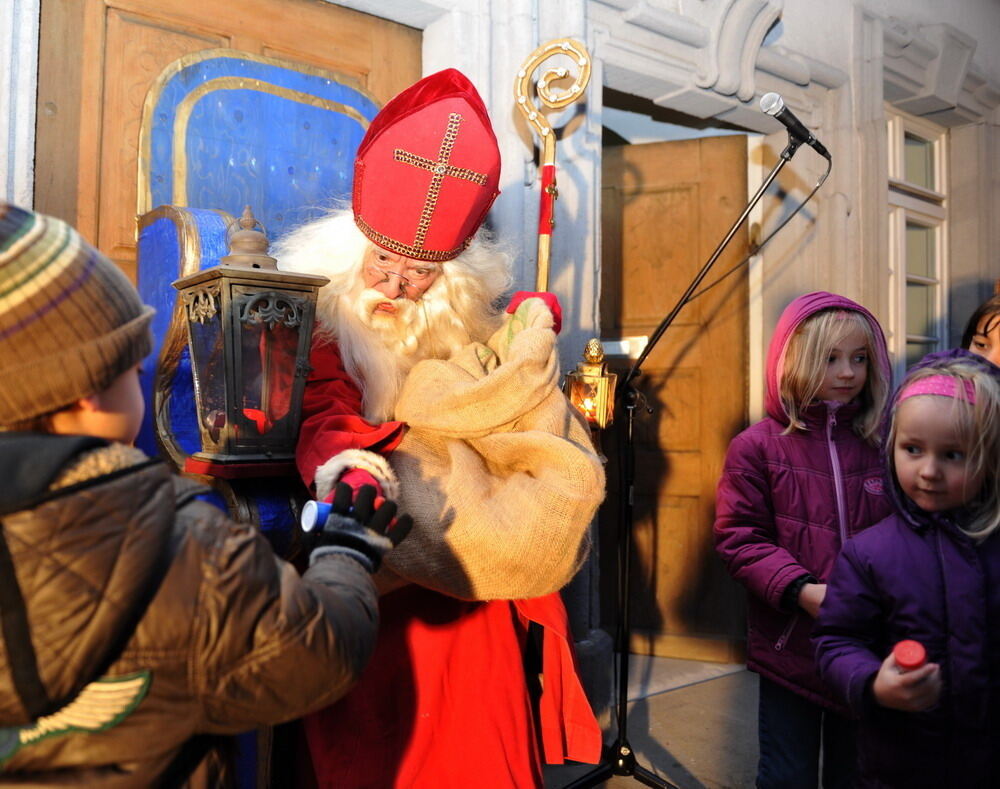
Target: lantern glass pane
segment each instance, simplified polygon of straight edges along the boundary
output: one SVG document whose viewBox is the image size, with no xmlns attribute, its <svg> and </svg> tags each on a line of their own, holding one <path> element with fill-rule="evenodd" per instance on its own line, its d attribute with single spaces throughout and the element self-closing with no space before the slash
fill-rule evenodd
<svg viewBox="0 0 1000 789">
<path fill-rule="evenodd" d="M 242 362 L 243 384 L 241 408 L 244 418 L 249 422 L 250 436 L 269 434 L 288 414 L 291 406 L 296 366 L 296 354 L 299 338 L 298 327 L 289 327 L 277 322 L 272 328 L 265 322 L 243 324 L 241 335 L 242 339 Z"/>
<path fill-rule="evenodd" d="M 596 383 L 600 380 L 577 374 L 568 375 L 571 382 L 570 400 L 577 409 L 581 411 L 589 422 L 596 422 L 598 417 L 597 411 L 598 405 L 598 390 Z"/>
<path fill-rule="evenodd" d="M 223 436 L 227 421 L 225 370 L 223 348 L 223 334 L 220 319 L 222 313 L 216 312 L 213 316 L 201 321 L 189 321 L 189 334 L 195 393 L 199 414 L 200 428 L 204 443 L 218 445 Z"/>
<path fill-rule="evenodd" d="M 608 395 L 608 380 L 604 377 L 596 378 L 595 389 L 597 395 L 595 405 L 595 422 L 598 426 L 603 428 L 607 423 Z"/>
<path fill-rule="evenodd" d="M 615 402 L 616 394 L 617 374 L 613 373 L 606 374 L 607 397 L 605 422 L 602 427 L 612 423 L 614 419 Z"/>
</svg>

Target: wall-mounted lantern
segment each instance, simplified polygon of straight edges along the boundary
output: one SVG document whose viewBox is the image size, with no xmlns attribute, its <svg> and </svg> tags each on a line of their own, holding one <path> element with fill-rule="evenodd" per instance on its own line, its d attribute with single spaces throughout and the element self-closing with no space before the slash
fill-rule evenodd
<svg viewBox="0 0 1000 789">
<path fill-rule="evenodd" d="M 583 355 L 583 361 L 578 363 L 575 371 L 565 374 L 564 391 L 571 402 L 584 416 L 592 427 L 602 429 L 612 423 L 614 415 L 614 404 L 617 375 L 613 373 L 608 373 L 602 346 L 598 338 L 592 338 L 586 345 Z"/>
<path fill-rule="evenodd" d="M 302 398 L 309 367 L 308 361 L 318 288 L 329 282 L 325 277 L 278 271 L 275 259 L 267 255 L 268 241 L 248 207 L 233 228 L 229 240 L 230 254 L 220 260 L 220 265 L 180 278 L 172 284 L 179 292 L 187 322 L 197 414 L 202 449 L 187 460 L 185 471 L 222 477 L 265 476 L 292 467 L 300 420 Z"/>
</svg>

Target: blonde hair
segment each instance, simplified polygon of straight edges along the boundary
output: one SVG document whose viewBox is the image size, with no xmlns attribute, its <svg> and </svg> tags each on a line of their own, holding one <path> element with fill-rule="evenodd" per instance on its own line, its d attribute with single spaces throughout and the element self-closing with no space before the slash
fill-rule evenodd
<svg viewBox="0 0 1000 789">
<path fill-rule="evenodd" d="M 900 386 L 899 393 L 917 381 L 931 376 L 944 375 L 963 381 L 971 381 L 975 389 L 975 406 L 970 406 L 964 399 L 952 398 L 950 414 L 956 426 L 959 439 L 967 450 L 967 461 L 971 476 L 982 476 L 981 489 L 973 495 L 968 505 L 971 515 L 969 522 L 960 526 L 964 532 L 977 541 L 982 541 L 1000 527 L 1000 475 L 995 471 L 1000 465 L 1000 381 L 983 366 L 969 359 L 947 358 L 910 371 Z M 892 408 L 886 447 L 891 472 L 895 477 L 894 449 L 897 432 L 897 412 L 899 403 L 898 396 Z"/>
<path fill-rule="evenodd" d="M 877 343 L 872 326 L 862 313 L 846 309 L 826 309 L 811 315 L 798 326 L 788 342 L 778 383 L 779 397 L 790 422 L 782 434 L 807 429 L 802 414 L 815 399 L 825 377 L 829 357 L 835 345 L 850 332 L 858 328 L 864 335 L 867 354 L 867 375 L 865 384 L 859 396 L 861 407 L 853 423 L 854 432 L 870 443 L 877 444 L 883 411 L 889 396 L 889 383 L 877 358 Z"/>
<path fill-rule="evenodd" d="M 511 257 L 493 242 L 486 230 L 480 230 L 465 251 L 453 259 L 439 264 L 441 273 L 416 304 L 402 311 L 395 335 L 383 336 L 362 321 L 360 305 L 365 290 L 362 273 L 366 254 L 374 245 L 356 226 L 351 209 L 338 209 L 291 232 L 271 247 L 280 269 L 322 274 L 331 280 L 320 290 L 317 303 L 317 335 L 337 340 L 345 369 L 361 389 L 365 418 L 382 421 L 390 418 L 407 371 L 418 361 L 425 358 L 448 358 L 452 352 L 472 341 L 484 342 L 499 327 L 502 314 L 498 301 L 511 285 Z"/>
</svg>

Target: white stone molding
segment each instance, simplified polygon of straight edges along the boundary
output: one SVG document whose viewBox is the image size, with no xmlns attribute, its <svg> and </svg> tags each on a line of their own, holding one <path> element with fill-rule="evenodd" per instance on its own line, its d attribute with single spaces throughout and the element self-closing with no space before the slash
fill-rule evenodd
<svg viewBox="0 0 1000 789">
<path fill-rule="evenodd" d="M 619 10 L 626 11 L 631 9 L 638 5 L 643 0 L 595 0 L 602 4 Z"/>
<path fill-rule="evenodd" d="M 756 67 L 767 74 L 800 86 L 808 85 L 811 77 L 811 71 L 810 66 L 803 57 L 789 54 L 784 47 L 774 46 L 762 46 L 757 54 Z"/>
<path fill-rule="evenodd" d="M 711 38 L 709 30 L 702 25 L 681 15 L 666 10 L 653 7 L 644 2 L 635 3 L 621 15 L 624 20 L 635 26 L 699 49 L 704 48 L 710 43 Z"/>
<path fill-rule="evenodd" d="M 854 39 L 859 43 L 852 54 L 851 95 L 852 101 L 853 133 L 858 138 L 854 150 L 855 164 L 851 186 L 856 202 L 854 231 L 849 238 L 850 253 L 856 262 L 856 276 L 860 277 L 857 298 L 874 312 L 888 334 L 891 334 L 891 317 L 888 271 L 889 228 L 887 194 L 888 172 L 888 144 L 884 103 L 884 75 L 885 47 L 884 20 L 867 12 L 862 6 L 856 6 Z"/>
<path fill-rule="evenodd" d="M 594 31 L 595 57 L 602 61 L 606 86 L 700 118 L 717 120 L 765 133 L 776 131 L 780 125 L 760 112 L 754 100 L 770 90 L 782 93 L 786 103 L 805 122 L 820 128 L 824 93 L 845 84 L 848 75 L 838 68 L 781 46 L 761 46 L 766 33 L 781 15 L 783 0 L 725 0 L 714 19 L 694 19 L 642 2 L 612 2 L 608 0 L 588 0 L 588 16 Z"/>
<path fill-rule="evenodd" d="M 757 54 L 756 67 L 758 71 L 797 85 L 804 87 L 814 84 L 830 90 L 838 88 L 847 81 L 848 75 L 843 71 L 801 53 L 797 53 L 779 45 L 761 46 Z"/>
<path fill-rule="evenodd" d="M 695 78 L 698 86 L 728 96 L 735 95 L 741 102 L 747 102 L 754 97 L 755 70 L 761 45 L 768 30 L 781 16 L 782 3 L 765 0 L 731 0 L 724 9 L 722 16 L 714 30 L 715 34 L 707 52 L 705 73 Z"/>
<path fill-rule="evenodd" d="M 33 205 L 35 101 L 37 90 L 37 71 L 40 0 L 7 0 L 0 4 L 0 62 L 4 67 L 0 74 L 0 197 L 26 207 Z"/>
<path fill-rule="evenodd" d="M 953 318 L 950 324 L 950 344 L 958 346 L 966 318 L 983 301 L 992 295 L 994 283 L 1000 275 L 996 260 L 996 251 L 1000 245 L 1000 221 L 983 221 L 985 217 L 1000 218 L 1000 136 L 996 127 L 982 122 L 951 129 L 948 164 L 950 175 L 948 200 L 950 229 L 948 236 L 951 264 L 949 298 L 949 311 Z"/>
<path fill-rule="evenodd" d="M 370 0 L 326 0 L 339 6 L 352 9 L 412 27 L 423 30 L 442 15 L 447 13 L 460 3 L 446 0 L 439 1 L 433 0 L 378 0 L 374 3 Z"/>
<path fill-rule="evenodd" d="M 943 126 L 953 127 L 987 119 L 1000 103 L 1000 84 L 990 82 L 972 60 L 978 41 L 947 24 L 916 26 L 896 18 L 883 21 L 884 51 L 884 92 L 886 100 L 902 111 L 927 118 Z"/>
</svg>

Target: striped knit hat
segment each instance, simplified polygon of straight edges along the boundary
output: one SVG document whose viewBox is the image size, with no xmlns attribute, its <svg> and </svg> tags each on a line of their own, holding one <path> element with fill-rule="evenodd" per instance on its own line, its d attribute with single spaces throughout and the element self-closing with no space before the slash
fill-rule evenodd
<svg viewBox="0 0 1000 789">
<path fill-rule="evenodd" d="M 41 415 L 108 388 L 114 380 L 149 354 L 152 347 L 150 325 L 154 309 L 143 305 L 134 287 L 120 270 L 65 222 L 0 201 L 0 426 Z"/>
</svg>

